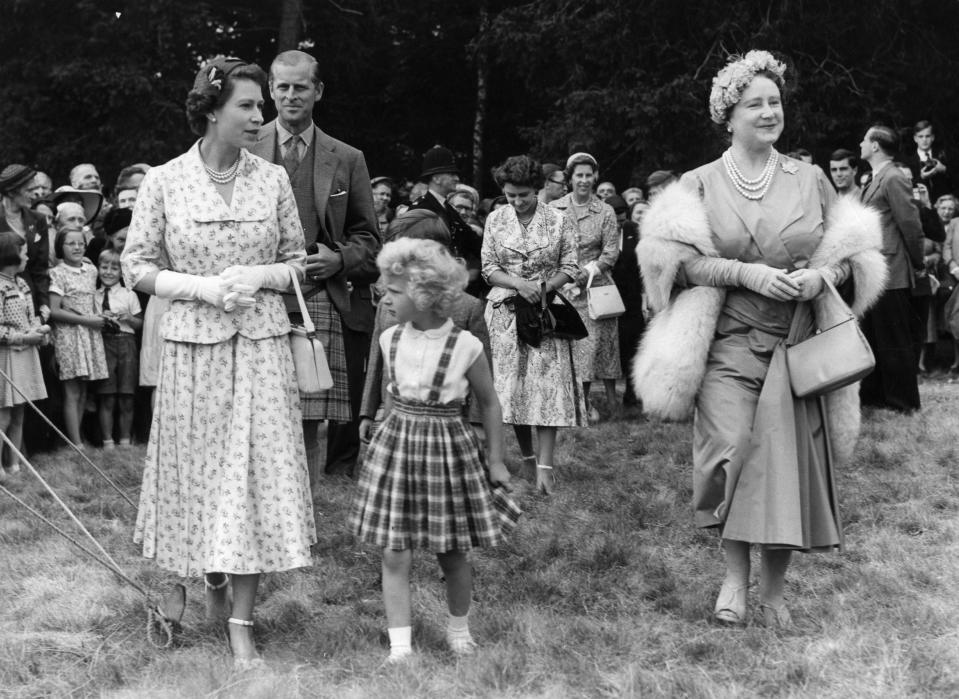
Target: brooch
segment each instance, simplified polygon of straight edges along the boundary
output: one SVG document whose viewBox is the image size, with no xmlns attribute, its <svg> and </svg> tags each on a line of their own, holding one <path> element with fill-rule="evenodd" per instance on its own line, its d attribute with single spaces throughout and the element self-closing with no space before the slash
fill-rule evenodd
<svg viewBox="0 0 959 699">
<path fill-rule="evenodd" d="M 796 174 L 798 168 L 795 162 L 791 160 L 785 159 L 781 162 L 782 169 L 785 173 L 790 174 Z"/>
</svg>

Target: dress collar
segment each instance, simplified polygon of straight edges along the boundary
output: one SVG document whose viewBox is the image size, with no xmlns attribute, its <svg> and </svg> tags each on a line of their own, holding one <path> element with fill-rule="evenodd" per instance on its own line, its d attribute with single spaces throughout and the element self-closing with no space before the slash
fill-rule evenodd
<svg viewBox="0 0 959 699">
<path fill-rule="evenodd" d="M 445 337 L 452 330 L 453 324 L 452 320 L 448 318 L 443 325 L 433 329 L 421 330 L 415 328 L 411 322 L 406 323 L 407 329 L 414 337 L 424 337 L 428 339 L 439 339 Z"/>
</svg>

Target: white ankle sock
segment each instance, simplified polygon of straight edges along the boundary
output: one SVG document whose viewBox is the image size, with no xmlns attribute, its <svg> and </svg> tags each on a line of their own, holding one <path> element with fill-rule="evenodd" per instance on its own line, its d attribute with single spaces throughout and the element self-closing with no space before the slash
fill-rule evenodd
<svg viewBox="0 0 959 699">
<path fill-rule="evenodd" d="M 388 628 L 388 632 L 390 643 L 390 657 L 398 657 L 412 653 L 411 640 L 411 626 L 405 627 L 400 627 Z"/>
<path fill-rule="evenodd" d="M 465 635 L 469 635 L 468 618 L 468 614 L 461 616 L 448 615 L 448 619 L 447 630 L 448 634 Z"/>
</svg>

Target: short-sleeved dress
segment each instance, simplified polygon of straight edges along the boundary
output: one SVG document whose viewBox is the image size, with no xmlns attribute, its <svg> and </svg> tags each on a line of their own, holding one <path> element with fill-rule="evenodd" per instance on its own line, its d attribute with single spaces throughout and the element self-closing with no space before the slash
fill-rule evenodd
<svg viewBox="0 0 959 699">
<path fill-rule="evenodd" d="M 493 287 L 487 298 L 486 318 L 492 352 L 494 386 L 503 410 L 503 419 L 506 424 L 562 427 L 586 425 L 585 406 L 581 377 L 574 363 L 574 342 L 549 336 L 536 349 L 518 340 L 515 314 L 508 301 L 515 291 L 501 287 Z M 575 279 L 578 274 L 576 232 L 574 223 L 560 211 L 540 204 L 526 228 L 520 224 L 512 206 L 503 207 L 491 213 L 486 221 L 482 250 L 482 272 L 487 281 L 494 272 L 501 271 L 535 282 L 544 282 L 560 271 Z"/>
<path fill-rule="evenodd" d="M 43 379 L 39 353 L 36 346 L 23 345 L 19 340 L 20 335 L 36 329 L 41 323 L 34 313 L 34 308 L 29 285 L 23 279 L 0 274 L 0 368 L 7 377 L 17 385 L 16 390 L 11 383 L 0 376 L 0 407 L 11 407 L 25 403 L 27 399 L 31 401 L 45 399 L 47 395 Z"/>
<path fill-rule="evenodd" d="M 584 207 L 576 206 L 571 193 L 551 202 L 551 206 L 560 210 L 575 223 L 577 230 L 578 257 L 579 271 L 575 279 L 579 293 L 570 298 L 583 320 L 589 335 L 573 344 L 578 376 L 583 381 L 592 381 L 622 378 L 622 368 L 619 355 L 619 322 L 617 318 L 594 320 L 588 316 L 586 285 L 589 275 L 582 269 L 588 262 L 594 262 L 600 267 L 600 274 L 593 277 L 592 287 L 614 285 L 611 271 L 619 256 L 620 229 L 613 209 L 594 195 Z"/>
<path fill-rule="evenodd" d="M 134 539 L 143 544 L 143 555 L 181 575 L 199 575 L 205 572 L 255 574 L 312 565 L 309 547 L 316 539 L 296 380 L 288 336 L 290 325 L 279 291 L 259 289 L 252 307 L 228 313 L 201 301 L 173 300 L 162 324 L 162 354 Z M 196 144 L 185 154 L 151 170 L 141 184 L 121 262 L 126 283 L 131 289 L 150 272 L 169 270 L 204 276 L 218 274 L 228 266 L 285 263 L 301 271 L 305 260 L 304 238 L 289 180 L 284 170 L 242 150 L 231 204 L 227 205 L 206 174 Z"/>
<path fill-rule="evenodd" d="M 504 488 L 490 484 L 483 451 L 475 433 L 463 415 L 463 402 L 470 387 L 465 374 L 475 361 L 482 361 L 482 342 L 449 320 L 436 330 L 419 331 L 407 322 L 388 329 L 379 338 L 389 377 L 393 408 L 373 434 L 363 464 L 350 516 L 353 532 L 363 541 L 394 551 L 417 547 L 439 553 L 497 546 L 515 525 L 521 513 Z"/>
<path fill-rule="evenodd" d="M 79 324 L 55 323 L 52 329 L 59 376 L 61 380 L 80 378 L 87 380 L 98 380 L 107 378 L 108 372 L 101 332 Z M 61 296 L 61 309 L 86 315 L 97 315 L 94 298 L 98 270 L 85 258 L 78 268 L 62 262 L 50 271 L 50 292 Z"/>
</svg>

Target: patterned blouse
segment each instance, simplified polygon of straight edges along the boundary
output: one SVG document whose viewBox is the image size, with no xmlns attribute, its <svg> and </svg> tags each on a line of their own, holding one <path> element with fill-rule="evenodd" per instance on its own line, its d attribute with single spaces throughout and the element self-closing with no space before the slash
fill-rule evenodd
<svg viewBox="0 0 959 699">
<path fill-rule="evenodd" d="M 24 335 L 39 327 L 41 323 L 35 314 L 30 289 L 26 281 L 18 277 L 10 277 L 0 273 L 0 345 L 20 345 Z"/>
<path fill-rule="evenodd" d="M 306 255 L 304 237 L 289 179 L 283 167 L 274 165 L 242 149 L 231 205 L 227 205 L 205 172 L 197 143 L 186 153 L 161 166 L 152 168 L 141 184 L 121 261 L 126 285 L 131 288 L 152 271 L 167 270 L 203 276 L 216 275 L 231 265 L 254 265 L 284 262 L 294 268 L 302 279 Z M 255 292 L 256 303 L 252 307 L 228 313 L 201 301 L 174 300 L 163 321 L 163 339 L 208 344 L 222 342 L 237 333 L 254 340 L 289 333 L 290 326 L 281 294 L 268 288 Z"/>
<path fill-rule="evenodd" d="M 529 225 L 525 229 L 519 222 L 512 206 L 502 207 L 491 213 L 486 221 L 482 249 L 482 275 L 487 282 L 492 272 L 503 271 L 530 281 L 545 282 L 558 272 L 563 272 L 575 279 L 579 271 L 577 260 L 577 233 L 572 220 L 558 211 L 540 203 Z M 495 303 L 515 294 L 514 290 L 494 286 L 488 297 L 489 301 Z"/>
<path fill-rule="evenodd" d="M 568 194 L 552 202 L 550 206 L 560 210 L 575 223 L 578 234 L 578 255 L 580 267 L 594 260 L 602 273 L 593 278 L 593 286 L 603 286 L 613 284 L 611 271 L 618 258 L 620 249 L 620 229 L 614 210 L 593 194 L 586 207 L 578 207 L 573 204 L 573 194 Z M 579 285 L 584 286 L 589 274 L 580 269 L 574 279 Z"/>
</svg>

